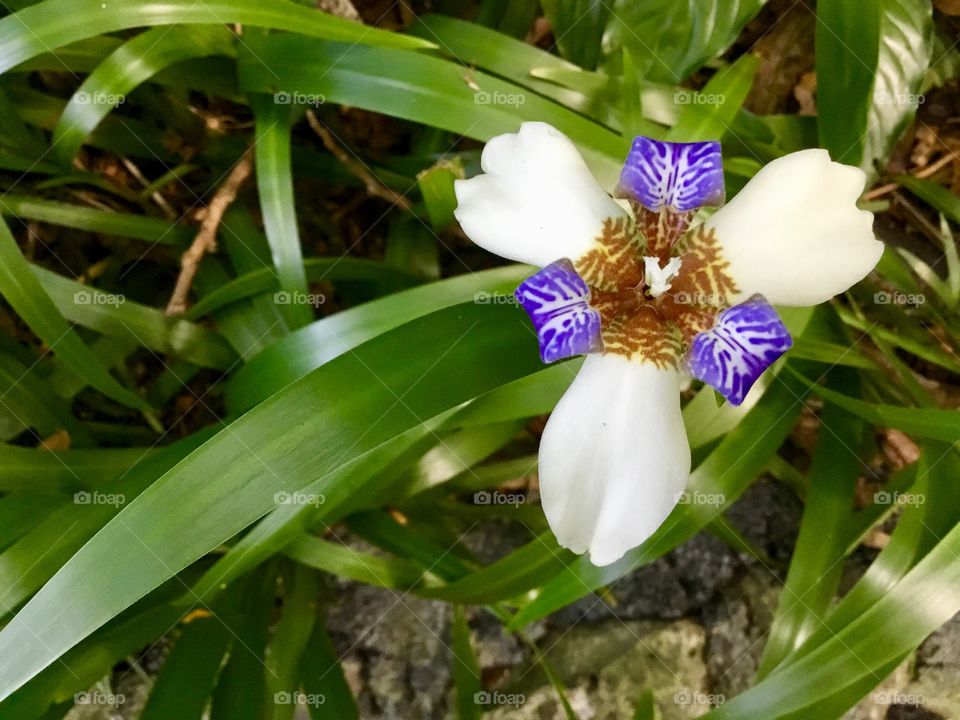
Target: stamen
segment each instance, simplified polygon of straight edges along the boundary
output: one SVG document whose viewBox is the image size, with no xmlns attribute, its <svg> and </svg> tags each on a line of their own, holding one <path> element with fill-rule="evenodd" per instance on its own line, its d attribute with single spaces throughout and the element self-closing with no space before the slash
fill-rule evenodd
<svg viewBox="0 0 960 720">
<path fill-rule="evenodd" d="M 652 297 L 659 297 L 671 288 L 670 282 L 679 272 L 681 265 L 681 257 L 672 257 L 665 266 L 661 268 L 659 258 L 650 256 L 644 257 L 646 283 L 648 287 L 648 294 Z"/>
</svg>

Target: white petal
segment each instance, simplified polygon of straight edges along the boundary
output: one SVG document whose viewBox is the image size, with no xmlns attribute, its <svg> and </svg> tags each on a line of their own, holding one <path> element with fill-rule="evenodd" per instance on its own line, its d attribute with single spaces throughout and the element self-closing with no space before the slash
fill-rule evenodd
<svg viewBox="0 0 960 720">
<path fill-rule="evenodd" d="M 647 539 L 661 524 L 675 506 L 686 485 L 690 469 L 690 452 L 680 411 L 679 390 L 680 376 L 676 370 L 661 370 L 648 363 L 635 362 L 618 355 L 588 355 L 576 379 L 555 408 L 541 438 L 539 457 L 540 490 L 544 512 L 560 544 L 580 554 L 588 550 L 593 564 L 608 565 Z"/>
<path fill-rule="evenodd" d="M 733 277 L 741 292 L 739 300 L 760 292 L 772 304 L 808 306 L 821 303 L 846 290 L 865 276 L 878 262 L 884 246 L 874 237 L 872 213 L 856 209 L 856 202 L 864 188 L 865 176 L 862 170 L 830 161 L 827 150 L 811 149 L 789 154 L 768 164 L 747 184 L 733 200 L 707 220 L 706 225 L 715 229 Z"/>
<path fill-rule="evenodd" d="M 460 180 L 454 183 L 458 204 L 455 214 L 465 233 L 477 244 L 489 251 L 508 259 L 540 266 L 545 266 L 561 258 L 577 260 L 600 234 L 604 218 L 625 216 L 624 210 L 609 197 L 592 176 L 579 152 L 568 138 L 550 125 L 538 122 L 522 123 L 518 133 L 497 136 L 487 143 L 481 157 L 482 174 L 468 180 Z"/>
</svg>

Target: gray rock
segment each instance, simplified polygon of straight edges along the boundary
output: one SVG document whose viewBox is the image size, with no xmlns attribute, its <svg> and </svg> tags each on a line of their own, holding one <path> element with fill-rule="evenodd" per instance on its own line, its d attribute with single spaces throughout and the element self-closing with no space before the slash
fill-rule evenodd
<svg viewBox="0 0 960 720">
<path fill-rule="evenodd" d="M 803 507 L 800 501 L 791 489 L 774 480 L 767 478 L 761 478 L 750 486 L 725 515 L 728 521 L 771 558 L 776 560 L 789 558 L 794 546 Z"/>
<path fill-rule="evenodd" d="M 568 699 L 581 720 L 618 720 L 632 716 L 637 700 L 646 688 L 652 688 L 663 720 L 675 720 L 698 717 L 709 710 L 712 697 L 708 692 L 706 668 L 703 662 L 704 632 L 698 624 L 687 620 L 672 623 L 645 621 L 622 621 L 615 619 L 598 624 L 550 631 L 540 642 L 551 666 L 568 689 Z M 513 701 L 513 706 L 495 708 L 484 717 L 496 720 L 563 720 L 564 714 L 555 692 L 538 666 L 517 669 L 500 694 L 490 693 L 488 700 Z"/>
<path fill-rule="evenodd" d="M 603 597 L 592 594 L 551 616 L 551 624 L 572 625 L 583 622 L 592 623 L 613 618 L 627 620 L 656 618 L 663 619 L 674 619 L 699 613 L 722 585 L 732 579 L 740 563 L 736 554 L 720 541 L 707 533 L 700 533 L 687 542 L 661 558 L 627 575 L 606 589 Z"/>
<path fill-rule="evenodd" d="M 771 572 L 760 566 L 750 569 L 713 604 L 706 609 L 703 617 L 707 635 L 706 656 L 712 690 L 727 697 L 731 697 L 747 689 L 754 678 L 779 598 L 781 583 Z"/>
<path fill-rule="evenodd" d="M 380 588 L 349 583 L 329 611 L 328 626 L 341 654 L 349 661 L 361 663 L 360 678 L 353 681 L 359 685 L 358 703 L 363 717 L 391 719 L 410 718 L 440 718 L 445 716 L 448 690 L 451 679 L 451 659 L 449 647 L 450 607 L 444 603 L 426 600 Z"/>
</svg>

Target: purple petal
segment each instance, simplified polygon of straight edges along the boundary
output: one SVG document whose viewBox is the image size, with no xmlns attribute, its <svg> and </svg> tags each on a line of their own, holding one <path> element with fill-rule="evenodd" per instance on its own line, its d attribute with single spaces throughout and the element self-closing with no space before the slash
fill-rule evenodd
<svg viewBox="0 0 960 720">
<path fill-rule="evenodd" d="M 650 210 L 658 211 L 667 206 L 681 212 L 707 205 L 722 205 L 725 194 L 720 143 L 716 141 L 685 143 L 660 142 L 643 136 L 635 138 L 618 182 L 617 195 L 634 199 Z"/>
<path fill-rule="evenodd" d="M 538 337 L 541 359 L 546 363 L 573 356 L 602 350 L 600 315 L 589 306 L 590 290 L 568 259 L 563 258 L 545 267 L 519 285 L 514 295 L 531 318 Z"/>
<path fill-rule="evenodd" d="M 749 390 L 765 369 L 791 347 L 792 339 L 773 307 L 760 295 L 755 295 L 745 302 L 720 312 L 715 328 L 696 334 L 687 355 L 687 365 L 692 375 L 713 387 L 734 405 L 740 405 Z"/>
</svg>

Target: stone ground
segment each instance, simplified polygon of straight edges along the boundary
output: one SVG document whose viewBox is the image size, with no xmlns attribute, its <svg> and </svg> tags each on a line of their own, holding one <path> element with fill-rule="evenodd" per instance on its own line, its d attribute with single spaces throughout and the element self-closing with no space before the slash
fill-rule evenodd
<svg viewBox="0 0 960 720">
<path fill-rule="evenodd" d="M 778 600 L 783 571 L 738 554 L 713 537 L 703 533 L 665 557 L 617 582 L 602 599 L 593 594 L 526 630 L 569 690 L 569 701 L 580 720 L 611 720 L 631 717 L 636 700 L 646 688 L 652 689 L 663 720 L 694 718 L 750 686 Z M 355 583 L 342 583 L 339 602 L 330 611 L 328 624 L 365 720 L 444 720 L 451 717 L 452 683 L 449 643 L 450 610 L 446 605 Z M 870 697 L 846 716 L 845 720 L 948 720 L 960 717 L 960 615 L 924 642 L 912 662 L 898 669 Z M 531 663 L 531 650 L 478 608 L 468 615 L 487 693 L 476 699 L 489 707 L 484 717 L 494 720 L 565 720 L 558 698 L 541 670 Z M 776 564 L 788 559 L 800 514 L 800 505 L 790 491 L 770 480 L 756 483 L 726 517 Z M 495 557 L 523 539 L 493 524 L 470 538 L 471 546 Z M 117 692 L 124 692 L 128 699 L 116 717 L 133 717 L 145 693 L 143 679 L 128 674 Z M 68 720 L 94 720 L 111 716 L 102 709 L 78 708 Z M 866 555 L 853 556 L 846 581 L 851 584 L 869 563 Z"/>
</svg>

